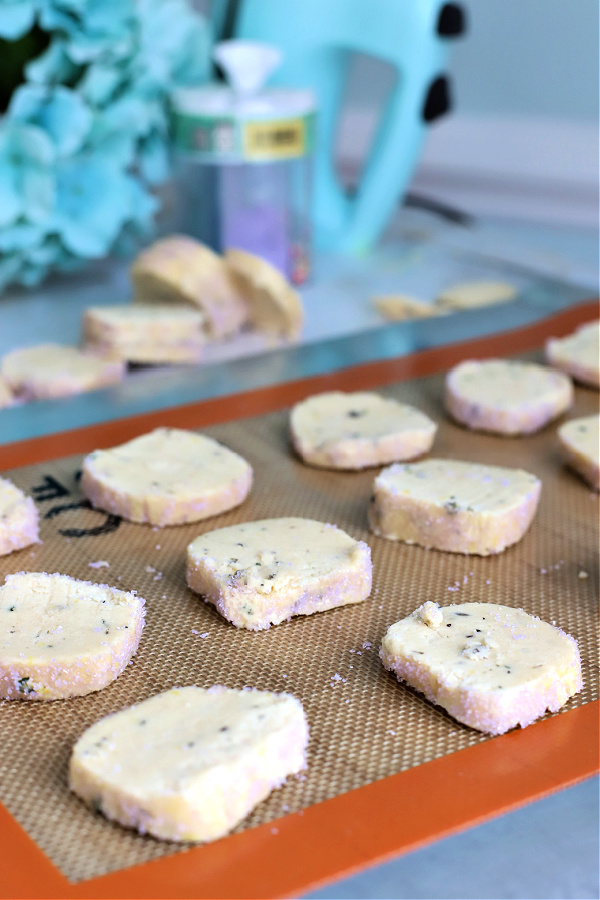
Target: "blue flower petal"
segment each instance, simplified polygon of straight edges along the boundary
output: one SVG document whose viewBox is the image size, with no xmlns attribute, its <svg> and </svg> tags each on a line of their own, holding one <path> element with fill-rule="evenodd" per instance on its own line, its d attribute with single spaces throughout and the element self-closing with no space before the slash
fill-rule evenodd
<svg viewBox="0 0 600 900">
<path fill-rule="evenodd" d="M 13 256 L 4 256 L 0 257 L 0 292 L 9 284 L 13 282 L 17 277 L 22 264 L 20 256 L 15 255 Z"/>
<path fill-rule="evenodd" d="M 39 56 L 25 65 L 25 74 L 29 82 L 43 84 L 71 81 L 77 70 L 66 54 L 64 39 L 57 38 L 53 40 L 45 51 Z"/>
<path fill-rule="evenodd" d="M 10 226 L 18 220 L 24 211 L 24 201 L 20 187 L 20 181 L 17 170 L 6 169 L 0 161 L 0 228 L 4 228 Z"/>
<path fill-rule="evenodd" d="M 98 258 L 107 254 L 129 213 L 129 202 L 128 179 L 117 167 L 103 159 L 81 157 L 61 163 L 57 172 L 57 197 L 53 226 L 60 235 L 67 250 L 79 256 Z"/>
<path fill-rule="evenodd" d="M 33 84 L 23 84 L 14 92 L 7 113 L 13 120 L 26 122 L 37 125 L 50 136 L 56 148 L 57 155 L 64 157 L 72 155 L 80 149 L 92 124 L 92 113 L 80 96 L 74 90 L 61 86 L 51 87 Z"/>
<path fill-rule="evenodd" d="M 12 41 L 19 39 L 29 31 L 33 25 L 35 14 L 35 6 L 33 0 L 5 0 L 0 7 L 0 37 Z"/>
<path fill-rule="evenodd" d="M 166 142 L 157 132 L 153 132 L 141 142 L 140 149 L 140 171 L 147 182 L 151 184 L 158 184 L 166 180 L 170 172 L 170 160 Z"/>
<path fill-rule="evenodd" d="M 53 148 L 46 134 L 35 126 L 24 125 L 10 120 L 5 120 L 0 128 L 0 228 L 14 223 L 20 216 L 26 216 L 30 221 L 41 222 L 48 216 L 54 200 L 54 175 L 51 166 L 54 159 Z"/>
<path fill-rule="evenodd" d="M 107 133 L 103 130 L 93 128 L 90 135 L 89 144 L 96 158 L 104 158 L 124 171 L 130 168 L 134 163 L 136 157 L 137 145 L 136 135 L 121 131 Z"/>
<path fill-rule="evenodd" d="M 41 227 L 32 224 L 20 223 L 8 228 L 0 229 L 0 249 L 5 253 L 11 253 L 17 251 L 28 251 L 35 247 L 43 240 L 45 232 Z"/>
<path fill-rule="evenodd" d="M 89 66 L 79 84 L 79 90 L 81 94 L 87 101 L 96 106 L 103 106 L 109 102 L 117 89 L 124 79 L 122 71 L 115 65 L 110 66 L 96 63 Z"/>
</svg>

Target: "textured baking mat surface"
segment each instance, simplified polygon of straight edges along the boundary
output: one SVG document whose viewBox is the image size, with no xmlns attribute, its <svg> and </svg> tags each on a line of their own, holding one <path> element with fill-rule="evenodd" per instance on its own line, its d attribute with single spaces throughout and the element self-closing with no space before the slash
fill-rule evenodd
<svg viewBox="0 0 600 900">
<path fill-rule="evenodd" d="M 586 686 L 559 714 L 597 698 L 598 540 L 598 496 L 559 462 L 553 425 L 533 437 L 510 439 L 471 433 L 447 421 L 441 406 L 441 376 L 385 387 L 380 392 L 417 405 L 440 423 L 433 455 L 524 468 L 542 478 L 543 490 L 538 514 L 524 540 L 496 557 L 481 558 L 431 551 L 378 538 L 368 532 L 366 512 L 375 470 L 351 474 L 304 467 L 289 450 L 286 410 L 203 430 L 246 457 L 254 467 L 255 481 L 250 497 L 240 508 L 202 523 L 161 529 L 127 523 L 88 508 L 77 485 L 81 456 L 10 471 L 12 480 L 35 498 L 40 511 L 42 544 L 0 559 L 0 577 L 22 570 L 56 572 L 137 592 L 147 600 L 146 625 L 138 652 L 124 673 L 105 690 L 81 698 L 52 702 L 0 701 L 0 800 L 61 872 L 74 883 L 186 849 L 128 831 L 89 811 L 66 787 L 70 748 L 85 729 L 101 717 L 177 685 L 251 687 L 293 693 L 302 701 L 311 727 L 308 767 L 263 801 L 237 830 L 269 822 L 362 785 L 490 739 L 460 724 L 383 670 L 377 654 L 385 629 L 426 600 L 448 603 L 477 600 L 514 605 L 560 626 L 579 640 Z M 364 603 L 293 620 L 257 634 L 235 629 L 185 586 L 185 550 L 191 540 L 205 531 L 240 522 L 291 514 L 334 523 L 371 546 L 374 570 L 373 595 Z M 576 404 L 569 417 L 597 412 L 598 392 L 577 387 Z"/>
</svg>

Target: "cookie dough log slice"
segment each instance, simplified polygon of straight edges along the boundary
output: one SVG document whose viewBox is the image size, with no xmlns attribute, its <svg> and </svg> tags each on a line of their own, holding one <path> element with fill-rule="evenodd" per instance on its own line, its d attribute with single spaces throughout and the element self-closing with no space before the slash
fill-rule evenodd
<svg viewBox="0 0 600 900">
<path fill-rule="evenodd" d="M 121 674 L 137 650 L 144 623 L 144 600 L 133 593 L 74 579 L 64 574 L 22 573 L 7 576 L 5 584 L 0 588 L 0 697 L 7 699 L 54 700 L 84 695 L 104 688 Z"/>
<path fill-rule="evenodd" d="M 132 363 L 148 364 L 157 363 L 196 363 L 202 358 L 206 341 L 203 312 L 188 305 L 135 303 L 137 304 L 96 307 L 89 307 L 85 312 L 83 322 L 83 337 L 86 349 L 98 354 L 120 358 Z"/>
<path fill-rule="evenodd" d="M 211 438 L 179 429 L 159 428 L 115 448 L 93 452 L 85 458 L 82 468 L 81 489 L 94 507 L 119 515 L 130 521 L 162 527 L 199 521 L 226 511 L 242 503 L 246 499 L 252 484 L 253 472 L 249 462 Z"/>
<path fill-rule="evenodd" d="M 444 311 L 430 303 L 410 296 L 399 294 L 373 296 L 370 303 L 383 317 L 390 321 L 398 321 L 439 316 Z"/>
<path fill-rule="evenodd" d="M 199 537 L 187 547 L 187 582 L 189 587 L 215 606 L 221 615 L 236 626 L 256 631 L 266 629 L 296 615 L 305 615 L 365 600 L 371 592 L 372 576 L 370 549 L 364 542 L 357 541 L 334 525 L 301 518 L 283 518 L 257 521 L 215 530 Z"/>
<path fill-rule="evenodd" d="M 39 542 L 39 516 L 34 501 L 7 479 L 0 477 L 0 556 L 6 555 L 12 552 Z"/>
<path fill-rule="evenodd" d="M 444 290 L 436 297 L 435 305 L 445 310 L 452 311 L 474 309 L 511 301 L 517 297 L 518 292 L 514 285 L 505 282 L 485 281 L 475 281 L 456 284 Z"/>
<path fill-rule="evenodd" d="M 274 266 L 257 256 L 238 249 L 227 249 L 225 256 L 225 260 L 241 294 L 245 297 L 249 306 L 249 321 L 256 329 L 277 338 L 294 340 L 298 338 L 302 329 L 304 317 L 302 301 L 298 292 L 293 289 L 286 279 Z"/>
<path fill-rule="evenodd" d="M 310 397 L 293 407 L 290 418 L 291 439 L 296 450 L 305 462 L 313 466 L 349 470 L 357 470 L 371 466 L 383 465 L 391 462 L 412 459 L 429 451 L 433 443 L 437 426 L 429 417 L 411 406 L 367 392 L 328 392 Z"/>
<path fill-rule="evenodd" d="M 76 743 L 70 760 L 69 773 L 70 788 L 93 809 L 126 826 L 168 841 L 205 842 L 224 836 L 289 775 L 305 768 L 305 750 L 308 740 L 308 725 L 300 702 L 291 695 L 252 690 L 232 690 L 217 686 L 206 690 L 193 686 L 173 689 L 110 716 L 91 726 Z"/>
<path fill-rule="evenodd" d="M 576 641 L 563 631 L 519 609 L 488 603 L 473 602 L 442 607 L 428 601 L 406 618 L 392 625 L 383 638 L 380 654 L 384 667 L 421 692 L 432 702 L 442 707 L 463 724 L 489 734 L 501 734 L 517 726 L 526 727 L 549 710 L 555 712 L 582 688 L 581 663 Z"/>
<path fill-rule="evenodd" d="M 6 378 L 0 375 L 0 409 L 13 405 L 14 400 L 14 394 Z"/>
<path fill-rule="evenodd" d="M 175 235 L 155 242 L 136 258 L 131 270 L 135 302 L 145 303 L 176 304 L 187 303 L 198 307 L 205 315 L 207 336 L 212 339 L 225 338 L 238 332 L 249 316 L 247 305 L 238 289 L 224 260 L 206 246 L 190 237 L 182 235 Z"/>
<path fill-rule="evenodd" d="M 536 476 L 523 470 L 477 464 L 454 460 L 430 459 L 418 463 L 393 465 L 383 470 L 375 480 L 369 510 L 369 521 L 372 532 L 382 537 L 444 551 L 485 556 L 498 553 L 520 540 L 528 529 L 536 513 L 542 484 Z"/>
<path fill-rule="evenodd" d="M 5 355 L 0 362 L 0 374 L 7 382 L 17 397 L 26 400 L 42 400 L 58 398 L 105 387 L 120 381 L 125 373 L 125 363 L 120 360 L 99 357 L 70 346 L 64 346 L 50 343 L 14 350 Z"/>
<path fill-rule="evenodd" d="M 552 338 L 547 341 L 545 348 L 546 359 L 550 365 L 569 374 L 575 379 L 584 384 L 600 388 L 600 321 L 593 321 L 580 326 L 574 333 L 564 338 Z"/>
<path fill-rule="evenodd" d="M 600 415 L 596 414 L 571 420 L 563 424 L 558 430 L 558 439 L 561 452 L 566 463 L 575 471 L 596 491 L 600 491 Z"/>
<path fill-rule="evenodd" d="M 511 436 L 534 433 L 569 409 L 573 402 L 573 386 L 570 378 L 563 373 L 535 363 L 491 359 L 465 361 L 452 369 L 445 378 L 445 406 L 450 415 L 457 421 L 472 429 Z"/>
</svg>

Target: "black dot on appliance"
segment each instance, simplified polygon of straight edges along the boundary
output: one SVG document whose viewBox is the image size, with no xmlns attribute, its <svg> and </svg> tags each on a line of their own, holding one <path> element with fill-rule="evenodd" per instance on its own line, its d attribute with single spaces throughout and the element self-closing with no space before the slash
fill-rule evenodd
<svg viewBox="0 0 600 900">
<path fill-rule="evenodd" d="M 449 81 L 446 75 L 442 75 L 434 79 L 430 84 L 422 111 L 423 120 L 428 123 L 438 118 L 446 113 L 450 110 L 452 105 L 450 96 Z"/>
</svg>

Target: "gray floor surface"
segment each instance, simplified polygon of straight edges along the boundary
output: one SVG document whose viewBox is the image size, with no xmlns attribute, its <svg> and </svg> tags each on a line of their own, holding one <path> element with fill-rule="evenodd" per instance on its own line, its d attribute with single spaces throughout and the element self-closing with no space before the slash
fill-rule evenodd
<svg viewBox="0 0 600 900">
<path fill-rule="evenodd" d="M 598 900 L 600 895 L 599 874 L 599 780 L 594 778 L 465 832 L 305 895 L 307 900 L 388 900 L 451 900 L 455 898 L 481 900 L 552 900 Z"/>
</svg>

